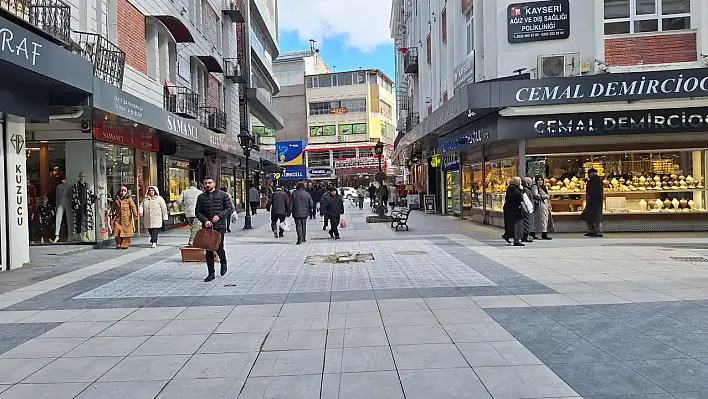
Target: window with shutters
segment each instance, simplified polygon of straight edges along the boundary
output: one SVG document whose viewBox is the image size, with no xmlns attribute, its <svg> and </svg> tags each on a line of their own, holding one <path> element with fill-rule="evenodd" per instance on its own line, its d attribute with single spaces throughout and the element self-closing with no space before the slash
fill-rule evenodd
<svg viewBox="0 0 708 399">
<path fill-rule="evenodd" d="M 431 36 L 430 33 L 427 37 L 426 41 L 427 55 L 427 62 L 430 66 L 432 63 L 432 49 Z"/>
<path fill-rule="evenodd" d="M 447 15 L 446 6 L 441 12 L 441 35 L 443 43 L 447 43 Z"/>
</svg>

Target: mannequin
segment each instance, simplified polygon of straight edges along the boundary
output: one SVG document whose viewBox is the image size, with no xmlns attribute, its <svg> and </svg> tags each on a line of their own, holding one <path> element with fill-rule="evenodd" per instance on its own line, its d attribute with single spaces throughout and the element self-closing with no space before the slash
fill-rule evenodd
<svg viewBox="0 0 708 399">
<path fill-rule="evenodd" d="M 67 224 L 69 227 L 69 211 L 72 207 L 72 191 L 67 183 L 67 181 L 64 177 L 59 185 L 56 186 L 56 216 L 55 239 L 51 242 L 55 243 L 58 242 L 61 228 L 65 213 L 66 214 Z"/>
<path fill-rule="evenodd" d="M 89 184 L 85 180 L 85 175 L 82 171 L 79 175 L 79 180 L 72 188 L 72 199 L 71 204 L 74 211 L 74 230 L 79 236 L 80 240 L 86 242 L 91 241 L 89 235 L 89 231 L 93 230 L 94 226 L 93 215 L 93 210 L 92 206 L 95 200 L 95 198 Z"/>
<path fill-rule="evenodd" d="M 53 170 L 49 173 L 48 186 L 48 197 L 50 205 L 58 205 L 57 190 L 57 186 L 61 184 L 66 178 L 64 173 L 60 171 L 60 167 L 58 165 L 54 165 Z"/>
</svg>

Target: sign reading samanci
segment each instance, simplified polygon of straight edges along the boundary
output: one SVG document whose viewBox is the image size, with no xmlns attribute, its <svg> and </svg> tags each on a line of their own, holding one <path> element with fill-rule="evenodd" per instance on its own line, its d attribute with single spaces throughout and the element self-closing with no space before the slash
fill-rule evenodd
<svg viewBox="0 0 708 399">
<path fill-rule="evenodd" d="M 520 43 L 549 40 L 566 39 L 570 36 L 570 9 L 569 0 L 552 0 L 547 1 L 524 3 L 510 4 L 507 11 L 508 23 L 508 43 Z"/>
<path fill-rule="evenodd" d="M 637 111 L 584 114 L 572 114 L 499 118 L 500 131 L 506 133 L 504 138 L 515 139 L 549 137 L 587 136 L 608 135 L 697 132 L 703 132 L 708 131 L 708 108 Z"/>
</svg>

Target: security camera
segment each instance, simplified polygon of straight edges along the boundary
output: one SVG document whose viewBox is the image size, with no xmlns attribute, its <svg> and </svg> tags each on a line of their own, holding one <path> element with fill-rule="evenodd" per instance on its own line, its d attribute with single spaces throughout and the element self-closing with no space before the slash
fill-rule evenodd
<svg viewBox="0 0 708 399">
<path fill-rule="evenodd" d="M 598 59 L 594 59 L 594 60 L 598 65 L 599 70 L 604 73 L 608 72 L 609 70 L 610 65 L 606 62 L 602 60 Z"/>
</svg>

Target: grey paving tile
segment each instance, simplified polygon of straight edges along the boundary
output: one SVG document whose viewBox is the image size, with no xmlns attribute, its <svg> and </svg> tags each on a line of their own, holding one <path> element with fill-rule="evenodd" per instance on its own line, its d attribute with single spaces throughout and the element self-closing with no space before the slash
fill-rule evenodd
<svg viewBox="0 0 708 399">
<path fill-rule="evenodd" d="M 379 310 L 382 314 L 387 313 L 401 311 L 418 311 L 429 312 L 429 308 L 426 302 L 421 298 L 408 298 L 404 299 L 381 299 L 377 301 Z"/>
<path fill-rule="evenodd" d="M 341 374 L 322 374 L 322 382 L 321 386 L 320 399 L 335 399 L 339 398 L 340 382 Z"/>
<path fill-rule="evenodd" d="M 60 358 L 23 380 L 23 383 L 34 383 L 51 384 L 73 382 L 81 382 L 90 383 L 96 380 L 123 359 L 120 357 L 87 357 L 83 358 Z"/>
<path fill-rule="evenodd" d="M 38 359 L 0 359 L 0 384 L 16 384 L 28 376 L 55 360 L 51 358 L 40 358 Z"/>
<path fill-rule="evenodd" d="M 496 323 L 488 323 L 484 324 L 448 324 L 442 325 L 454 343 L 475 342 L 500 341 L 505 341 L 514 340 L 514 337 L 510 334 L 500 325 Z"/>
<path fill-rule="evenodd" d="M 143 306 L 146 308 L 152 308 L 175 307 L 188 307 L 193 305 L 197 298 L 196 296 L 166 296 L 162 297 L 159 297 Z"/>
<path fill-rule="evenodd" d="M 125 358 L 113 368 L 100 378 L 98 382 L 135 381 L 167 381 L 172 379 L 175 375 L 189 359 L 190 355 L 163 355 L 159 356 L 129 356 Z"/>
<path fill-rule="evenodd" d="M 638 333 L 628 333 L 624 334 L 616 334 L 597 338 L 593 340 L 593 344 L 611 355 L 619 361 L 636 360 L 665 359 L 676 359 L 689 357 L 687 355 L 651 337 Z"/>
<path fill-rule="evenodd" d="M 126 382 L 97 382 L 92 384 L 75 399 L 123 399 L 127 398 L 134 399 L 154 399 L 167 383 L 167 381 L 130 381 Z"/>
<path fill-rule="evenodd" d="M 426 298 L 430 297 L 431 298 L 445 298 L 464 297 L 468 295 L 458 287 L 418 287 L 417 290 L 420 296 Z"/>
<path fill-rule="evenodd" d="M 208 335 L 183 335 L 179 336 L 153 336 L 148 339 L 131 354 L 137 355 L 166 355 L 173 354 L 177 355 L 182 354 L 190 355 L 196 353 L 197 351 L 207 339 Z"/>
<path fill-rule="evenodd" d="M 199 350 L 198 353 L 220 353 L 243 352 L 258 352 L 263 344 L 267 333 L 264 332 L 260 333 L 247 333 L 225 334 L 211 334 Z"/>
<path fill-rule="evenodd" d="M 509 323 L 534 322 L 548 322 L 553 320 L 550 317 L 543 313 L 540 309 L 530 307 L 528 308 L 505 308 L 487 309 L 484 311 L 497 322 L 502 323 L 508 322 Z"/>
<path fill-rule="evenodd" d="M 425 301 L 429 308 L 434 310 L 439 309 L 474 309 L 480 307 L 472 300 L 466 296 L 460 297 L 426 297 Z"/>
<path fill-rule="evenodd" d="M 647 360 L 627 361 L 626 365 L 668 392 L 679 392 L 708 391 L 708 365 L 700 362 L 694 359 L 664 359 L 660 360 Z"/>
<path fill-rule="evenodd" d="M 256 359 L 256 353 L 252 352 L 246 353 L 231 353 L 209 354 L 197 354 L 193 355 L 176 376 L 175 379 L 215 378 L 241 378 L 245 379 L 248 373 Z"/>
<path fill-rule="evenodd" d="M 626 321 L 627 325 L 645 334 L 652 336 L 670 334 L 708 333 L 708 330 L 703 330 L 669 316 L 660 315 L 643 318 L 637 318 Z"/>
<path fill-rule="evenodd" d="M 510 399 L 515 398 L 548 398 L 571 397 L 577 396 L 575 391 L 560 378 L 544 365 L 527 365 L 525 366 L 474 367 L 474 370 L 484 385 L 494 398 Z"/>
<path fill-rule="evenodd" d="M 186 309 L 175 318 L 175 320 L 196 320 L 207 319 L 222 320 L 228 316 L 235 306 L 191 306 Z"/>
<path fill-rule="evenodd" d="M 675 334 L 671 335 L 665 334 L 667 335 L 658 335 L 653 337 L 656 339 L 689 356 L 699 358 L 704 357 L 708 357 L 708 334 Z"/>
<path fill-rule="evenodd" d="M 433 312 L 435 316 L 441 324 L 472 324 L 493 323 L 494 321 L 484 310 L 480 309 L 434 309 Z"/>
<path fill-rule="evenodd" d="M 265 351 L 318 349 L 324 349 L 327 332 L 326 330 L 296 330 L 294 331 L 276 331 L 270 332 L 266 341 L 261 350 Z"/>
<path fill-rule="evenodd" d="M 133 312 L 124 318 L 123 320 L 132 320 L 136 321 L 153 320 L 172 320 L 185 310 L 187 307 L 154 307 L 152 308 L 141 308 Z"/>
<path fill-rule="evenodd" d="M 220 326 L 222 320 L 215 319 L 183 320 L 173 319 L 154 335 L 181 335 L 204 334 L 210 334 L 216 330 L 216 328 Z"/>
<path fill-rule="evenodd" d="M 109 300 L 106 298 L 87 298 L 85 299 L 71 299 L 57 304 L 49 308 L 51 310 L 65 310 L 88 309 L 92 309 L 100 306 Z"/>
<path fill-rule="evenodd" d="M 86 383 L 53 383 L 51 384 L 17 384 L 4 391 L 0 396 L 3 399 L 25 399 L 29 398 L 36 399 L 72 399 L 89 385 Z"/>
<path fill-rule="evenodd" d="M 319 350 L 303 350 L 272 352 L 265 352 L 260 354 L 251 372 L 250 376 L 254 377 L 263 376 L 293 375 L 314 374 L 320 374 L 323 372 L 324 354 L 324 349 Z"/>
<path fill-rule="evenodd" d="M 397 288 L 393 289 L 377 289 L 373 291 L 377 300 L 388 299 L 397 299 L 416 298 L 420 298 L 420 293 L 414 288 Z"/>
<path fill-rule="evenodd" d="M 253 305 L 276 304 L 281 304 L 285 303 L 288 294 L 284 293 L 285 294 L 249 294 L 243 297 L 239 304 L 240 305 Z"/>
<path fill-rule="evenodd" d="M 376 327 L 383 327 L 382 317 L 377 313 L 346 313 L 346 328 L 353 328 Z"/>
<path fill-rule="evenodd" d="M 121 320 L 112 325 L 97 335 L 100 336 L 120 337 L 137 336 L 150 336 L 155 334 L 167 324 L 171 320 L 147 320 L 141 321 Z"/>
<path fill-rule="evenodd" d="M 377 346 L 373 347 L 355 347 L 342 349 L 341 362 L 337 362 L 338 359 L 336 355 L 327 363 L 326 373 L 356 372 L 373 371 L 392 370 L 396 370 L 391 352 L 388 346 Z M 332 355 L 331 351 L 328 351 L 328 355 Z"/>
<path fill-rule="evenodd" d="M 700 391 L 698 392 L 697 392 L 674 393 L 673 396 L 678 399 L 700 399 L 708 397 L 708 391 Z M 665 399 L 663 398 L 658 398 L 661 399 Z"/>
<path fill-rule="evenodd" d="M 546 322 L 531 322 L 509 323 L 508 322 L 500 323 L 506 330 L 516 338 L 520 340 L 554 339 L 566 339 L 579 338 L 579 336 L 560 324 L 554 321 L 550 321 Z"/>
<path fill-rule="evenodd" d="M 266 332 L 271 330 L 276 320 L 276 317 L 227 317 L 215 331 L 217 333 L 245 333 Z"/>
<path fill-rule="evenodd" d="M 403 399 L 404 397 L 398 376 L 395 371 L 380 371 L 376 372 L 348 373 L 341 374 L 340 383 L 339 399 L 358 399 L 362 398 L 373 399 Z"/>
<path fill-rule="evenodd" d="M 472 369 L 460 369 L 403 370 L 399 372 L 402 385 L 407 399 L 428 399 L 432 398 L 461 399 L 473 398 L 478 399 L 491 399 L 491 397 L 486 389 Z"/>
<path fill-rule="evenodd" d="M 234 390 L 232 398 L 236 397 L 244 381 L 242 381 L 232 378 L 213 378 L 209 379 L 176 379 L 169 382 L 155 399 L 183 399 L 206 398 L 226 398 L 230 391 Z"/>
<path fill-rule="evenodd" d="M 58 322 L 65 322 L 70 320 L 80 315 L 87 311 L 84 309 L 70 309 L 68 310 L 42 310 L 19 321 L 22 323 L 35 323 Z"/>
<path fill-rule="evenodd" d="M 572 387 L 579 394 L 584 397 L 590 397 L 594 395 L 648 394 L 655 393 L 666 393 L 661 388 L 628 367 L 618 362 L 609 362 L 605 363 L 584 363 L 550 364 L 549 366 L 555 373 Z"/>
<path fill-rule="evenodd" d="M 343 331 L 344 335 L 343 344 L 344 347 L 379 346 L 389 344 L 385 330 L 381 327 L 370 327 L 366 328 L 348 328 Z M 336 338 L 332 336 L 333 340 Z"/>
<path fill-rule="evenodd" d="M 469 367 L 463 356 L 455 345 L 451 344 L 425 344 L 421 345 L 401 345 L 391 347 L 392 349 L 397 368 L 400 370 L 413 369 L 423 369 Z"/>
<path fill-rule="evenodd" d="M 265 398 L 278 399 L 306 399 L 319 398 L 322 378 L 316 375 L 301 375 L 297 376 L 283 376 L 265 377 L 249 378 L 246 382 L 238 398 L 241 399 L 261 399 Z"/>
<path fill-rule="evenodd" d="M 349 291 L 332 291 L 331 296 L 331 302 L 348 301 L 373 300 L 377 298 L 376 297 L 373 290 L 351 290 Z"/>
<path fill-rule="evenodd" d="M 471 367 L 485 366 L 525 365 L 541 364 L 541 361 L 518 341 L 504 341 L 502 342 L 464 343 L 456 344 L 460 351 Z"/>
<path fill-rule="evenodd" d="M 470 286 L 468 287 L 460 287 L 461 290 L 467 295 L 471 297 L 478 296 L 494 296 L 511 295 L 511 292 L 504 288 L 500 286 Z"/>
<path fill-rule="evenodd" d="M 207 296 L 201 296 L 196 299 L 196 301 L 191 304 L 190 307 L 215 306 L 235 306 L 240 302 L 244 295 L 209 295 Z"/>
<path fill-rule="evenodd" d="M 386 326 L 386 334 L 391 345 L 422 344 L 442 344 L 451 343 L 452 341 L 443 327 L 439 325 L 428 325 L 426 326 L 415 326 L 415 328 L 411 328 L 410 326 L 394 327 Z"/>
<path fill-rule="evenodd" d="M 83 338 L 35 338 L 24 343 L 0 355 L 0 358 L 52 358 L 59 357 L 72 350 L 83 343 L 87 339 Z"/>
<path fill-rule="evenodd" d="M 644 304 L 631 303 L 629 304 L 613 304 L 591 305 L 587 305 L 592 309 L 603 314 L 609 318 L 622 318 L 626 319 L 637 318 L 646 318 L 648 317 L 657 316 L 657 310 L 649 307 Z"/>
<path fill-rule="evenodd" d="M 332 293 L 328 292 L 316 292 L 296 293 L 290 292 L 287 296 L 285 303 L 307 303 L 318 302 L 329 301 Z"/>
<path fill-rule="evenodd" d="M 101 305 L 97 306 L 97 309 L 105 309 L 124 308 L 135 309 L 140 308 L 151 302 L 156 299 L 153 297 L 136 297 L 132 298 L 113 298 L 109 301 L 103 302 Z"/>
<path fill-rule="evenodd" d="M 67 357 L 76 357 L 80 358 L 98 356 L 127 356 L 146 341 L 149 337 L 97 337 L 91 338 L 63 356 Z"/>
<path fill-rule="evenodd" d="M 87 311 L 72 319 L 72 322 L 102 322 L 117 321 L 122 319 L 137 310 L 137 308 L 130 308 L 108 309 L 95 308 Z"/>
<path fill-rule="evenodd" d="M 414 326 L 435 325 L 439 325 L 440 323 L 433 313 L 427 309 L 423 311 L 400 311 L 384 312 L 382 311 L 381 316 L 386 327 L 393 326 Z"/>
<path fill-rule="evenodd" d="M 561 338 L 559 339 L 552 339 L 526 340 L 522 341 L 523 345 L 536 355 L 542 361 L 547 364 L 556 363 L 575 363 L 598 362 L 610 362 L 616 359 L 608 353 L 615 354 L 610 351 L 604 351 L 599 347 L 583 339 L 573 339 Z"/>
</svg>

